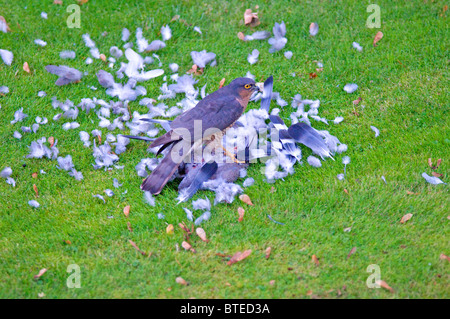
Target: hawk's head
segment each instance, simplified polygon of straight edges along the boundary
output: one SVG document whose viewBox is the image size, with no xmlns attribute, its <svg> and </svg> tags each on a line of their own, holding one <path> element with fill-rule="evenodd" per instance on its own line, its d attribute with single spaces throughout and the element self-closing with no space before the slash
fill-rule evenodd
<svg viewBox="0 0 450 319">
<path fill-rule="evenodd" d="M 228 86 L 229 90 L 234 93 L 238 95 L 244 100 L 248 101 L 253 93 L 260 90 L 253 79 L 248 78 L 244 77 L 240 77 L 242 78 L 237 78 L 232 81 Z"/>
</svg>

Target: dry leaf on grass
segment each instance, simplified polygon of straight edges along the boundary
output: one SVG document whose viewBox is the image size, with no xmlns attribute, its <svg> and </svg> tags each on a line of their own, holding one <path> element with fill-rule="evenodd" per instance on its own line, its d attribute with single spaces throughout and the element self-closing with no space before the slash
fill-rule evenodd
<svg viewBox="0 0 450 319">
<path fill-rule="evenodd" d="M 30 73 L 30 70 L 28 62 L 24 62 L 23 66 L 23 70 L 28 73 Z"/>
<path fill-rule="evenodd" d="M 347 189 L 344 189 L 344 191 L 348 196 L 349 194 L 349 193 Z"/>
<path fill-rule="evenodd" d="M 400 223 L 404 224 L 405 223 L 412 218 L 413 214 L 409 213 L 405 215 L 401 218 L 401 219 Z"/>
<path fill-rule="evenodd" d="M 238 210 L 239 217 L 238 220 L 240 222 L 242 222 L 244 217 L 245 211 L 242 207 L 239 207 Z"/>
<path fill-rule="evenodd" d="M 35 192 L 36 197 L 38 198 L 39 196 L 38 190 L 36 184 L 33 184 L 33 189 Z"/>
<path fill-rule="evenodd" d="M 191 69 L 187 71 L 187 73 L 196 75 L 200 75 L 203 74 L 203 70 L 205 69 L 201 68 L 197 68 L 199 67 L 195 64 L 194 64 Z"/>
<path fill-rule="evenodd" d="M 50 136 L 48 139 L 49 144 L 50 142 L 50 147 L 53 147 L 55 140 L 53 136 Z"/>
<path fill-rule="evenodd" d="M 54 0 L 53 4 L 63 5 L 61 4 L 63 4 L 62 0 Z"/>
<path fill-rule="evenodd" d="M 359 103 L 362 99 L 360 96 L 358 99 L 353 101 L 354 106 L 355 105 L 358 105 Z"/>
<path fill-rule="evenodd" d="M 132 240 L 129 240 L 130 244 L 140 253 L 144 256 L 145 256 L 147 255 L 148 254 L 140 249 L 139 248 Z M 150 257 L 151 256 L 151 252 L 148 256 Z"/>
<path fill-rule="evenodd" d="M 240 40 L 244 41 L 245 37 L 244 33 L 242 32 L 238 32 L 238 34 L 237 35 Z"/>
<path fill-rule="evenodd" d="M 124 207 L 123 211 L 124 215 L 128 218 L 129 217 L 130 209 L 130 205 L 128 205 Z"/>
<path fill-rule="evenodd" d="M 381 287 L 388 290 L 392 293 L 394 293 L 393 287 L 392 289 L 384 280 L 377 280 L 376 283 L 377 284 Z"/>
<path fill-rule="evenodd" d="M 441 254 L 439 258 L 441 259 L 439 260 L 446 260 L 450 262 L 450 257 L 445 255 L 446 254 Z"/>
<path fill-rule="evenodd" d="M 177 277 L 176 279 L 176 283 L 187 286 L 188 284 L 188 282 L 181 277 Z"/>
<path fill-rule="evenodd" d="M 166 228 L 166 233 L 170 235 L 174 233 L 174 226 L 171 224 L 169 224 Z"/>
<path fill-rule="evenodd" d="M 196 230 L 196 234 L 199 236 L 201 240 L 205 242 L 209 242 L 209 241 L 206 237 L 206 233 L 203 228 L 197 228 Z"/>
<path fill-rule="evenodd" d="M 227 263 L 227 265 L 231 265 L 237 262 L 241 261 L 246 258 L 251 254 L 252 250 L 251 249 L 243 252 L 242 253 L 240 252 L 235 253 Z"/>
<path fill-rule="evenodd" d="M 316 264 L 314 265 L 319 266 L 319 261 L 316 255 L 312 255 L 312 261 Z"/>
<path fill-rule="evenodd" d="M 275 280 L 270 280 L 269 284 L 272 286 L 275 284 Z"/>
<path fill-rule="evenodd" d="M 182 227 L 183 232 L 184 230 L 188 235 L 192 234 L 193 230 L 191 231 L 183 221 L 182 223 L 180 223 L 178 224 L 181 229 Z"/>
<path fill-rule="evenodd" d="M 100 54 L 100 59 L 104 62 L 106 62 L 106 55 L 104 54 Z"/>
<path fill-rule="evenodd" d="M 77 0 L 77 1 L 80 5 L 84 4 L 88 2 L 88 0 Z"/>
<path fill-rule="evenodd" d="M 380 30 L 375 36 L 373 41 L 373 45 L 374 47 L 378 46 L 375 44 L 380 41 L 383 37 L 383 34 Z"/>
<path fill-rule="evenodd" d="M 268 247 L 265 251 L 265 257 L 267 260 L 270 256 L 271 252 L 271 247 Z"/>
<path fill-rule="evenodd" d="M 314 71 L 314 73 L 309 73 L 309 79 L 313 79 L 317 77 L 317 75 Z"/>
<path fill-rule="evenodd" d="M 127 229 L 131 232 L 133 232 L 131 225 L 131 223 L 129 222 L 127 222 Z"/>
<path fill-rule="evenodd" d="M 38 173 L 34 172 L 33 174 L 32 172 L 32 178 L 37 178 L 38 177 Z"/>
<path fill-rule="evenodd" d="M 243 194 L 239 196 L 239 199 L 243 202 L 249 205 L 254 206 L 254 205 L 251 200 L 249 196 L 245 194 Z"/>
<path fill-rule="evenodd" d="M 188 242 L 184 241 L 182 243 L 182 247 L 186 250 L 190 250 L 191 252 L 196 253 L 195 249 L 193 249 L 191 245 Z"/>
<path fill-rule="evenodd" d="M 245 25 L 252 27 L 256 26 L 260 24 L 260 22 L 258 18 L 258 14 L 257 13 L 253 13 L 251 9 L 247 9 L 244 13 L 244 21 Z"/>
<path fill-rule="evenodd" d="M 48 269 L 44 268 L 40 270 L 38 274 L 34 276 L 34 279 L 39 279 L 47 270 Z"/>
<path fill-rule="evenodd" d="M 434 177 L 438 177 L 439 178 L 443 176 L 443 174 L 435 172 L 432 172 L 432 174 Z"/>
<path fill-rule="evenodd" d="M 226 80 L 227 79 L 223 78 L 222 79 L 219 83 L 219 88 L 222 88 L 224 85 Z"/>
<path fill-rule="evenodd" d="M 350 251 L 348 255 L 347 254 L 347 259 L 356 252 L 357 248 L 355 247 L 353 247 Z"/>
</svg>

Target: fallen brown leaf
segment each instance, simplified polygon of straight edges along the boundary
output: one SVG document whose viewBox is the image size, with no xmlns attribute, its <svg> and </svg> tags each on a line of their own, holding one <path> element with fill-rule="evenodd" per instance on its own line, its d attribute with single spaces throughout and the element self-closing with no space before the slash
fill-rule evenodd
<svg viewBox="0 0 450 319">
<path fill-rule="evenodd" d="M 316 255 L 312 255 L 312 261 L 316 264 L 314 265 L 319 266 L 319 261 Z"/>
<path fill-rule="evenodd" d="M 171 22 L 178 20 L 180 17 L 180 15 L 176 15 L 171 19 L 170 23 Z"/>
<path fill-rule="evenodd" d="M 275 280 L 270 280 L 269 284 L 272 286 L 275 284 Z"/>
<path fill-rule="evenodd" d="M 32 178 L 37 178 L 38 177 L 38 173 L 34 172 L 33 174 L 32 172 Z"/>
<path fill-rule="evenodd" d="M 189 236 L 192 232 L 183 221 L 182 223 L 180 223 L 178 224 L 181 229 L 182 227 L 183 232 L 184 230 Z"/>
<path fill-rule="evenodd" d="M 38 190 L 36 184 L 33 184 L 33 189 L 35 192 L 37 199 L 39 196 Z"/>
<path fill-rule="evenodd" d="M 409 213 L 405 215 L 401 218 L 401 219 L 400 223 L 404 224 L 405 223 L 412 218 L 413 214 Z"/>
<path fill-rule="evenodd" d="M 231 265 L 237 262 L 241 261 L 246 258 L 251 254 L 252 250 L 251 249 L 243 252 L 242 253 L 240 252 L 235 253 L 227 263 L 227 265 Z"/>
<path fill-rule="evenodd" d="M 124 207 L 123 211 L 124 215 L 128 218 L 129 217 L 130 209 L 130 205 L 128 205 Z"/>
<path fill-rule="evenodd" d="M 127 229 L 131 232 L 133 232 L 131 225 L 131 223 L 129 222 L 127 222 Z"/>
<path fill-rule="evenodd" d="M 174 233 L 174 226 L 171 224 L 169 224 L 166 228 L 166 233 L 170 235 Z"/>
<path fill-rule="evenodd" d="M 377 280 L 376 283 L 377 284 L 381 287 L 388 290 L 392 293 L 394 293 L 393 287 L 392 289 L 385 281 L 381 280 Z"/>
<path fill-rule="evenodd" d="M 344 192 L 349 195 L 349 193 L 347 189 L 344 189 Z"/>
<path fill-rule="evenodd" d="M 435 172 L 432 172 L 432 175 L 439 178 L 443 176 L 443 174 Z"/>
<path fill-rule="evenodd" d="M 347 259 L 356 252 L 357 248 L 355 247 L 353 247 L 350 251 L 348 255 L 347 254 Z"/>
<path fill-rule="evenodd" d="M 84 4 L 88 2 L 88 0 L 77 0 L 77 1 L 80 5 Z"/>
<path fill-rule="evenodd" d="M 254 206 L 254 205 L 251 200 L 249 196 L 245 194 L 243 194 L 239 196 L 239 199 L 243 202 L 249 205 Z"/>
<path fill-rule="evenodd" d="M 53 4 L 63 5 L 61 4 L 63 4 L 62 0 L 54 0 Z"/>
<path fill-rule="evenodd" d="M 373 41 L 373 45 L 374 47 L 378 46 L 375 44 L 380 41 L 383 37 L 383 34 L 380 30 L 375 36 Z"/>
<path fill-rule="evenodd" d="M 441 259 L 439 260 L 446 260 L 450 262 L 450 257 L 445 255 L 446 254 L 441 254 L 439 258 Z"/>
<path fill-rule="evenodd" d="M 184 241 L 182 242 L 182 246 L 185 250 L 189 250 L 194 253 L 196 252 L 188 242 Z"/>
<path fill-rule="evenodd" d="M 30 73 L 30 70 L 28 62 L 24 62 L 23 66 L 23 70 L 28 73 Z"/>
<path fill-rule="evenodd" d="M 265 257 L 267 260 L 270 256 L 271 252 L 271 247 L 268 247 L 265 251 L 265 255 L 266 253 Z"/>
<path fill-rule="evenodd" d="M 437 161 L 436 168 L 437 169 L 440 165 L 442 161 L 442 159 L 438 159 Z"/>
<path fill-rule="evenodd" d="M 100 54 L 100 59 L 104 62 L 106 62 L 106 55 L 104 54 Z"/>
<path fill-rule="evenodd" d="M 358 105 L 359 103 L 362 99 L 360 96 L 358 99 L 353 101 L 354 106 L 355 105 Z"/>
<path fill-rule="evenodd" d="M 200 70 L 196 64 L 194 64 L 191 69 L 187 71 L 187 73 L 192 74 L 199 75 L 203 74 L 203 68 L 200 68 Z"/>
<path fill-rule="evenodd" d="M 50 136 L 48 139 L 49 144 L 50 142 L 50 147 L 53 147 L 55 140 L 53 136 Z"/>
<path fill-rule="evenodd" d="M 66 240 L 64 241 L 67 245 L 71 245 L 72 244 L 70 240 Z"/>
<path fill-rule="evenodd" d="M 205 242 L 209 242 L 209 241 L 206 237 L 206 233 L 203 228 L 197 228 L 196 230 L 196 234 L 199 236 L 201 240 Z"/>
<path fill-rule="evenodd" d="M 309 73 L 309 79 L 313 79 L 317 77 L 317 74 L 315 73 Z"/>
<path fill-rule="evenodd" d="M 227 79 L 223 78 L 222 79 L 219 83 L 219 88 L 222 88 L 224 85 L 226 80 Z"/>
<path fill-rule="evenodd" d="M 242 207 L 239 207 L 238 210 L 239 217 L 238 220 L 240 222 L 242 222 L 244 217 L 245 211 Z"/>
<path fill-rule="evenodd" d="M 177 277 L 176 279 L 176 283 L 187 286 L 188 284 L 188 282 L 181 277 Z"/>
<path fill-rule="evenodd" d="M 258 18 L 258 14 L 257 13 L 253 13 L 251 9 L 247 9 L 244 13 L 244 21 L 245 25 L 252 27 L 254 27 L 260 24 L 260 22 Z"/>
<path fill-rule="evenodd" d="M 237 35 L 240 40 L 244 41 L 245 36 L 243 32 L 238 32 L 238 34 Z"/>
<path fill-rule="evenodd" d="M 38 274 L 34 276 L 34 279 L 39 279 L 46 271 L 47 273 L 47 269 L 44 268 L 40 270 Z"/>
<path fill-rule="evenodd" d="M 139 248 L 132 240 L 129 240 L 130 244 L 140 253 L 144 256 L 145 256 L 147 255 L 148 254 L 140 249 Z M 149 257 L 151 254 L 150 252 Z"/>
</svg>

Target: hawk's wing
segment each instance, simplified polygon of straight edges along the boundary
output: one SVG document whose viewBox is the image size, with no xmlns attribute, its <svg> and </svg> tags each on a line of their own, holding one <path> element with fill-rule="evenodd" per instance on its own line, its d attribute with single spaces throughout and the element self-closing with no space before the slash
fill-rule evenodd
<svg viewBox="0 0 450 319">
<path fill-rule="evenodd" d="M 198 120 L 202 120 L 202 133 L 209 128 L 216 128 L 221 131 L 225 130 L 237 121 L 242 114 L 244 109 L 235 96 L 219 96 L 215 94 L 211 94 L 201 101 L 193 108 L 177 117 L 171 125 L 171 129 L 184 128 L 190 131 L 192 137 L 194 133 L 194 121 Z"/>
<path fill-rule="evenodd" d="M 244 111 L 244 107 L 239 102 L 235 96 L 216 94 L 218 90 L 202 100 L 192 109 L 178 116 L 171 124 L 172 131 L 169 132 L 155 140 L 151 147 L 155 147 L 161 145 L 176 141 L 181 139 L 190 140 L 194 143 L 194 130 L 195 121 L 202 121 L 202 135 L 208 129 L 216 128 L 220 131 L 225 130 L 238 120 Z M 191 136 L 183 136 L 182 131 L 176 130 L 182 128 L 188 130 Z M 195 132 L 197 135 L 201 132 Z"/>
</svg>

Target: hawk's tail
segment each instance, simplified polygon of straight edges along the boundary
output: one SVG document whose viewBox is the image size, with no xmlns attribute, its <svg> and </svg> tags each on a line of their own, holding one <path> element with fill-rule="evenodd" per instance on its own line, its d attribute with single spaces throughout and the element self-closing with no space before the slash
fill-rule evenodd
<svg viewBox="0 0 450 319">
<path fill-rule="evenodd" d="M 177 169 L 180 164 L 173 161 L 170 153 L 168 153 L 163 159 L 162 161 L 153 171 L 143 182 L 140 188 L 145 191 L 149 191 L 151 194 L 156 195 L 160 193 L 162 189 L 166 184 Z"/>
</svg>

